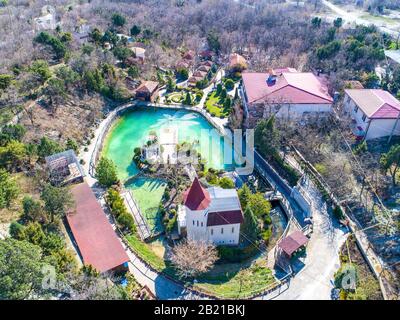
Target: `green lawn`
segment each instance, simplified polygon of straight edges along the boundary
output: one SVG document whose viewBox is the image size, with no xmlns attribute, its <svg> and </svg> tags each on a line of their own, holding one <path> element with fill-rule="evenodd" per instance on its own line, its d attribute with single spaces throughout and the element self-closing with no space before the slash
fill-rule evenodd
<svg viewBox="0 0 400 320">
<path fill-rule="evenodd" d="M 254 264 L 247 268 L 233 270 L 231 271 L 223 272 L 224 267 L 220 272 L 212 270 L 198 279 L 198 281 L 194 286 L 206 292 L 209 292 L 219 297 L 227 299 L 244 298 L 251 296 L 263 291 L 274 284 L 276 281 L 271 270 L 267 268 L 266 261 L 259 260 Z M 216 269 L 220 266 L 217 264 Z"/>
<path fill-rule="evenodd" d="M 197 278 L 195 283 L 191 282 L 190 285 L 200 290 L 219 297 L 227 299 L 238 298 L 245 298 L 262 291 L 272 286 L 276 281 L 270 269 L 267 268 L 265 258 L 258 260 L 249 267 L 249 263 L 243 264 L 234 263 L 218 264 L 209 272 Z M 130 235 L 125 238 L 136 254 L 149 263 L 153 268 L 174 278 L 179 279 L 173 267 L 166 261 L 156 254 L 150 245 L 141 241 L 136 235 Z"/>
<path fill-rule="evenodd" d="M 182 91 L 178 92 L 174 92 L 168 95 L 168 97 L 172 102 L 177 103 L 184 103 L 185 98 L 187 93 L 185 91 Z M 190 93 L 192 101 L 196 104 L 196 96 L 192 93 Z"/>
<path fill-rule="evenodd" d="M 208 112 L 213 116 L 225 118 L 225 117 L 229 116 L 230 112 L 231 112 L 231 108 L 228 109 L 224 108 L 223 104 L 223 100 L 218 96 L 217 97 L 216 91 L 213 91 L 211 95 L 208 98 L 205 103 L 205 107 Z"/>
<path fill-rule="evenodd" d="M 163 195 L 167 185 L 165 181 L 159 179 L 137 178 L 127 187 L 132 191 L 132 194 L 139 207 L 147 222 L 152 232 L 157 233 L 162 232 L 164 228 L 163 227 L 160 214 L 159 209 Z"/>
</svg>

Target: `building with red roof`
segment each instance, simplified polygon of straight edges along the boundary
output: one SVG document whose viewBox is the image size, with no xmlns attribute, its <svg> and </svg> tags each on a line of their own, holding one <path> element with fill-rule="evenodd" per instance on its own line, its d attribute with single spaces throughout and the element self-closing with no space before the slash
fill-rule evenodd
<svg viewBox="0 0 400 320">
<path fill-rule="evenodd" d="M 300 230 L 294 232 L 280 241 L 278 244 L 278 248 L 282 250 L 288 257 L 292 257 L 292 255 L 300 249 L 304 247 L 305 247 L 309 240 Z"/>
<path fill-rule="evenodd" d="M 210 199 L 210 195 L 208 191 L 202 187 L 198 179 L 196 178 L 195 178 L 190 188 L 185 192 L 184 193 L 184 205 L 189 209 L 193 211 L 202 210 L 206 209 L 209 205 L 211 200 Z"/>
<path fill-rule="evenodd" d="M 178 208 L 178 228 L 181 235 L 187 234 L 188 239 L 199 241 L 210 242 L 217 245 L 237 245 L 239 242 L 240 230 L 240 226 L 243 221 L 243 215 L 236 189 L 224 189 L 217 187 L 204 188 L 201 184 L 199 180 L 195 178 L 190 188 L 183 194 L 183 205 Z"/>
<path fill-rule="evenodd" d="M 240 92 L 243 102 L 247 126 L 253 127 L 259 119 L 266 118 L 273 114 L 278 117 L 296 119 L 301 120 L 308 116 L 326 114 L 330 113 L 332 109 L 333 98 L 329 95 L 327 87 L 322 79 L 316 76 L 312 73 L 307 73 L 299 72 L 292 68 L 284 68 L 280 69 L 271 69 L 264 73 L 254 73 L 246 72 L 242 74 L 242 84 Z"/>
<path fill-rule="evenodd" d="M 105 214 L 102 208 L 98 202 L 90 187 L 85 183 L 81 183 L 73 186 L 71 191 L 75 202 L 75 206 L 74 210 L 67 214 L 66 218 L 71 232 L 73 236 L 73 240 L 85 265 L 91 265 L 97 270 L 102 273 L 107 272 L 127 270 L 127 265 L 129 258 Z"/>
<path fill-rule="evenodd" d="M 400 101 L 393 96 L 389 92 L 379 89 L 345 89 L 344 107 L 344 111 L 351 116 L 353 124 L 353 130 L 356 135 L 358 135 L 367 140 L 394 135 L 400 135 L 400 125 L 399 121 L 400 113 Z"/>
<path fill-rule="evenodd" d="M 159 93 L 159 83 L 154 81 L 145 81 L 136 89 L 135 94 L 136 92 L 136 98 L 139 100 L 155 102 L 157 98 Z"/>
</svg>

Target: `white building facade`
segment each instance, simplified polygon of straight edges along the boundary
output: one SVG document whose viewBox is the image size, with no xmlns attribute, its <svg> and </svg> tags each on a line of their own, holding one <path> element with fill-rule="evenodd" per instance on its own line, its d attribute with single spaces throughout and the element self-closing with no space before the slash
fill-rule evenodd
<svg viewBox="0 0 400 320">
<path fill-rule="evenodd" d="M 203 188 L 197 178 L 195 178 L 191 187 L 184 195 L 184 204 L 178 209 L 178 224 L 179 232 L 182 236 L 186 233 L 188 239 L 196 241 L 200 241 L 212 243 L 215 245 L 238 245 L 240 237 L 240 227 L 243 220 L 243 215 L 237 193 L 235 189 L 223 189 L 219 187 L 211 187 L 207 189 Z"/>
<path fill-rule="evenodd" d="M 388 136 L 400 135 L 400 123 L 399 119 L 400 115 L 400 102 L 389 93 L 386 91 L 378 89 L 350 89 L 345 90 L 344 107 L 344 112 L 350 116 L 353 124 L 352 127 L 353 132 L 366 140 L 370 140 Z"/>
</svg>

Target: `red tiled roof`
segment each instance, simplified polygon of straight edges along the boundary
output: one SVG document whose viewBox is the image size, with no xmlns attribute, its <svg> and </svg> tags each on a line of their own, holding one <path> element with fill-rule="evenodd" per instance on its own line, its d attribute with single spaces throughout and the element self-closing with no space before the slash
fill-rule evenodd
<svg viewBox="0 0 400 320">
<path fill-rule="evenodd" d="M 195 56 L 195 52 L 192 50 L 190 50 L 186 52 L 183 56 L 183 58 L 189 60 L 193 60 L 194 56 Z"/>
<path fill-rule="evenodd" d="M 206 72 L 199 70 L 198 70 L 193 73 L 193 77 L 204 78 L 207 74 Z"/>
<path fill-rule="evenodd" d="M 189 68 L 190 65 L 188 61 L 186 60 L 181 60 L 176 64 L 176 68 L 178 69 L 181 68 Z"/>
<path fill-rule="evenodd" d="M 138 87 L 136 91 L 150 93 L 150 94 L 152 93 L 156 90 L 158 86 L 158 82 L 150 81 L 145 81 Z"/>
<path fill-rule="evenodd" d="M 199 81 L 203 80 L 203 77 L 199 77 L 193 76 L 189 78 L 188 81 L 190 83 L 197 83 Z"/>
<path fill-rule="evenodd" d="M 189 190 L 187 190 L 184 194 L 184 202 L 185 206 L 194 211 L 198 210 L 202 210 L 206 209 L 209 205 L 211 200 L 208 191 L 202 187 L 197 177 L 193 181 L 192 185 Z"/>
<path fill-rule="evenodd" d="M 290 256 L 301 247 L 305 245 L 309 240 L 301 231 L 296 231 L 291 234 L 282 240 L 278 245 L 286 254 Z"/>
<path fill-rule="evenodd" d="M 71 190 L 75 201 L 76 207 L 74 212 L 67 214 L 67 220 L 78 247 L 83 260 L 84 264 L 91 265 L 100 272 L 106 272 L 127 262 L 129 258 L 116 235 L 104 212 L 87 183 L 82 183 L 74 186 Z"/>
<path fill-rule="evenodd" d="M 366 115 L 369 119 L 397 119 L 399 115 L 400 109 L 400 101 L 398 100 L 388 92 L 381 89 L 346 89 L 345 92 Z"/>
<path fill-rule="evenodd" d="M 214 226 L 221 225 L 242 223 L 244 220 L 243 215 L 241 210 L 230 210 L 232 211 L 214 212 L 209 212 L 208 215 L 207 222 L 207 226 Z"/>
<path fill-rule="evenodd" d="M 201 66 L 207 66 L 212 67 L 213 66 L 213 62 L 206 60 L 208 61 L 204 61 L 199 64 Z"/>
<path fill-rule="evenodd" d="M 202 65 L 198 67 L 198 70 L 202 72 L 206 72 L 207 73 L 211 68 L 210 66 L 206 65 Z"/>
<path fill-rule="evenodd" d="M 328 94 L 327 88 L 318 77 L 311 73 L 300 73 L 288 68 L 289 69 L 279 69 L 275 70 L 276 76 L 276 81 L 270 84 L 266 82 L 269 77 L 270 73 L 242 73 L 243 82 L 248 100 L 249 103 L 283 103 L 306 104 L 321 104 L 332 103 L 333 101 L 332 97 Z"/>
</svg>

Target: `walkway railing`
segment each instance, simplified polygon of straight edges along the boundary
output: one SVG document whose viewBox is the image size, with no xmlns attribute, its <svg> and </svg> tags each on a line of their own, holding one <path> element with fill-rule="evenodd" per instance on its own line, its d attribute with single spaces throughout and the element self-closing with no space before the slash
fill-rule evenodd
<svg viewBox="0 0 400 320">
<path fill-rule="evenodd" d="M 140 236 L 143 241 L 151 237 L 151 232 L 149 227 L 139 208 L 132 195 L 130 190 L 124 190 L 122 194 L 125 200 L 125 202 L 133 217 L 138 227 L 139 232 Z"/>
</svg>

